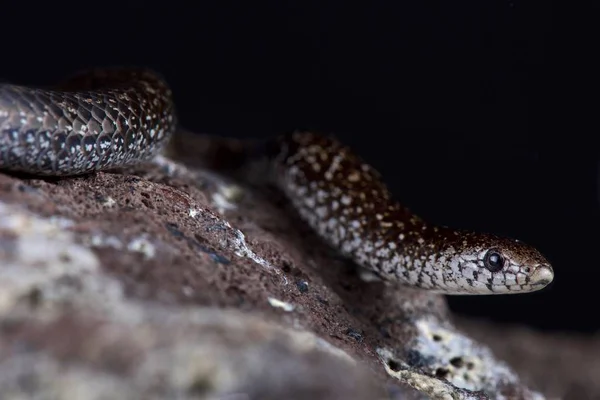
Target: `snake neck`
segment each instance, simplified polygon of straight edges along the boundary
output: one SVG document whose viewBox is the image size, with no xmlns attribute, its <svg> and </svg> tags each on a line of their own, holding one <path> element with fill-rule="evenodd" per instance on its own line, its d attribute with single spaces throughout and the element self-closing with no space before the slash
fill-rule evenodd
<svg viewBox="0 0 600 400">
<path fill-rule="evenodd" d="M 394 199 L 379 173 L 349 148 L 332 137 L 308 132 L 298 132 L 277 138 L 271 149 L 276 181 L 304 220 L 329 244 L 364 268 L 387 280 L 446 294 L 475 294 L 516 293 L 537 290 L 551 282 L 553 274 L 548 262 L 536 249 L 516 240 L 483 233 L 463 231 L 429 224 Z"/>
<path fill-rule="evenodd" d="M 382 275 L 393 274 L 393 270 L 403 269 L 410 270 L 419 257 L 434 256 L 439 250 L 440 236 L 452 233 L 445 229 L 428 224 L 394 199 L 382 181 L 379 173 L 360 159 L 346 147 L 333 138 L 309 133 L 282 136 L 269 144 L 268 153 L 275 166 L 275 178 L 301 216 L 324 238 L 344 254 L 350 256 L 362 266 L 366 266 Z"/>
<path fill-rule="evenodd" d="M 457 244 L 460 236 L 457 232 L 448 228 L 428 224 L 388 196 L 379 196 L 368 197 L 368 192 L 356 193 L 337 186 L 331 186 L 326 190 L 315 180 L 307 184 L 301 179 L 294 179 L 289 176 L 294 174 L 293 169 L 278 176 L 280 185 L 284 190 L 299 214 L 318 235 L 343 255 L 385 280 L 398 282 L 413 286 L 427 285 L 434 286 L 431 278 L 423 273 L 427 272 L 430 276 L 442 276 L 449 268 L 445 265 L 447 249 L 458 248 Z"/>
</svg>

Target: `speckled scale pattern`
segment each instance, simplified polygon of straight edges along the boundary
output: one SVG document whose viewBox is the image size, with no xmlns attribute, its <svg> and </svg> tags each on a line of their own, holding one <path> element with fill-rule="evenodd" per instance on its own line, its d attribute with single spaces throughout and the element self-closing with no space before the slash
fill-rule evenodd
<svg viewBox="0 0 600 400">
<path fill-rule="evenodd" d="M 528 292 L 541 289 L 553 279 L 552 268 L 542 255 L 534 248 L 516 240 L 472 232 L 463 232 L 427 223 L 394 200 L 378 172 L 334 138 L 310 132 L 296 132 L 270 141 L 265 149 L 272 157 L 275 174 L 281 189 L 286 193 L 301 215 L 323 239 L 361 266 L 388 280 L 400 282 L 410 286 L 448 294 L 487 294 Z M 160 152 L 176 129 L 176 117 L 170 89 L 162 78 L 150 70 L 139 68 L 106 68 L 84 71 L 53 90 L 6 84 L 0 85 L 0 170 L 20 171 L 40 175 L 73 175 L 99 170 L 125 166 L 151 159 Z M 494 252 L 502 256 L 503 266 L 499 271 L 490 271 L 488 255 Z"/>
<path fill-rule="evenodd" d="M 536 249 L 516 240 L 483 233 L 461 231 L 429 224 L 396 201 L 384 183 L 380 174 L 349 148 L 332 136 L 309 132 L 295 132 L 279 137 L 271 146 L 271 156 L 274 162 L 277 182 L 304 220 L 328 243 L 361 266 L 373 272 L 384 280 L 400 282 L 410 286 L 448 294 L 473 294 L 516 293 L 537 290 L 550 282 L 533 282 L 531 276 L 540 268 L 552 271 L 547 261 Z M 484 256 L 492 249 L 502 253 L 507 263 L 502 270 L 493 273 L 484 266 Z"/>
<path fill-rule="evenodd" d="M 107 68 L 89 70 L 78 74 L 56 88 L 44 89 L 8 84 L 0 84 L 0 169 L 24 172 L 41 175 L 74 175 L 102 169 L 127 166 L 151 158 L 158 153 L 175 129 L 176 121 L 171 91 L 161 77 L 149 70 L 138 68 Z"/>
</svg>

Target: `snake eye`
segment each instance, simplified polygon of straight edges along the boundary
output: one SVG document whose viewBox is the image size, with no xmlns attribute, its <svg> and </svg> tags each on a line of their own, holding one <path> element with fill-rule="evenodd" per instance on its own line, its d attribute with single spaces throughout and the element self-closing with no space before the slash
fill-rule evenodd
<svg viewBox="0 0 600 400">
<path fill-rule="evenodd" d="M 487 269 L 492 272 L 496 272 L 501 270 L 504 266 L 505 260 L 503 256 L 496 250 L 489 250 L 486 254 L 484 260 L 484 264 Z"/>
</svg>

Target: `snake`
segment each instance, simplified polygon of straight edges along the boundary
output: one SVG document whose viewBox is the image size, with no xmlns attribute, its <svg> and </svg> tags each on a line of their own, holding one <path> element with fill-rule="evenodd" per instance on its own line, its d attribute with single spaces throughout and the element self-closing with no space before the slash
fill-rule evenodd
<svg viewBox="0 0 600 400">
<path fill-rule="evenodd" d="M 309 131 L 296 131 L 271 138 L 264 151 L 277 186 L 286 196 L 297 212 L 316 234 L 342 255 L 381 280 L 423 290 L 450 295 L 475 295 L 528 293 L 545 288 L 554 280 L 553 268 L 545 256 L 535 247 L 513 238 L 430 223 L 412 212 L 395 198 L 384 182 L 381 174 L 349 147 L 332 135 Z M 0 84 L 0 170 L 44 176 L 73 176 L 137 164 L 152 159 L 161 153 L 177 129 L 178 123 L 172 91 L 163 76 L 153 70 L 142 67 L 104 67 L 81 71 L 55 86 L 46 88 L 8 83 Z"/>
</svg>

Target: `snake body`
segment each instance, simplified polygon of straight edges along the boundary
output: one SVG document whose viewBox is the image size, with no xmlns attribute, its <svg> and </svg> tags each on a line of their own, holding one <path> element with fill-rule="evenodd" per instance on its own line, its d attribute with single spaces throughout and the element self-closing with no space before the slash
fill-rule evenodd
<svg viewBox="0 0 600 400">
<path fill-rule="evenodd" d="M 143 160 L 147 160 L 158 154 L 176 128 L 176 117 L 170 88 L 160 76 L 152 71 L 140 68 L 105 68 L 85 71 L 75 75 L 55 88 L 45 89 L 7 84 L 0 85 L 0 169 L 43 175 L 71 175 L 130 165 Z"/>
<path fill-rule="evenodd" d="M 285 193 L 300 215 L 322 238 L 341 253 L 385 280 L 444 294 L 494 294 L 531 292 L 547 286 L 553 279 L 553 268 L 538 250 L 520 241 L 484 233 L 463 231 L 427 223 L 395 200 L 383 182 L 381 175 L 351 150 L 333 137 L 309 132 L 297 132 L 280 136 L 270 141 L 267 150 L 278 186 Z M 6 84 L 0 86 L 0 170 L 17 171 L 40 175 L 72 175 L 129 165 L 152 158 L 159 153 L 176 129 L 176 117 L 170 88 L 160 76 L 149 70 L 123 68 L 92 70 L 78 75 L 57 88 L 43 89 Z"/>
<path fill-rule="evenodd" d="M 502 294 L 531 292 L 543 288 L 553 280 L 553 270 L 546 258 L 534 247 L 517 240 L 484 233 L 458 230 L 428 223 L 395 200 L 377 171 L 334 137 L 307 132 L 297 132 L 277 138 L 273 151 L 277 181 L 300 214 L 324 240 L 361 266 L 374 273 L 382 279 L 445 294 Z"/>
</svg>

